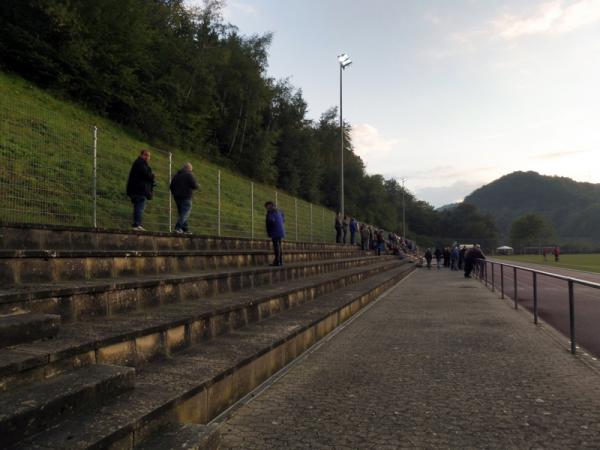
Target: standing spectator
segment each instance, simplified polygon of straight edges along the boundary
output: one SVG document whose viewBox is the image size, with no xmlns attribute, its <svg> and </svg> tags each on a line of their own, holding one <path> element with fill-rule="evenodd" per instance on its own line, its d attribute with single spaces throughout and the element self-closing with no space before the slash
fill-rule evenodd
<svg viewBox="0 0 600 450">
<path fill-rule="evenodd" d="M 341 214 L 339 211 L 336 216 L 335 222 L 336 238 L 336 243 L 341 243 L 342 241 L 342 230 L 343 226 L 342 223 Z"/>
<path fill-rule="evenodd" d="M 449 247 L 445 247 L 443 251 L 444 265 L 444 267 L 450 267 L 450 262 L 451 252 Z"/>
<path fill-rule="evenodd" d="M 441 261 L 443 254 L 442 250 L 438 247 L 437 246 L 434 252 L 434 255 L 436 259 L 437 269 L 439 270 L 441 267 Z"/>
<path fill-rule="evenodd" d="M 482 265 L 480 260 L 484 260 L 485 257 L 478 244 L 466 252 L 465 257 L 465 278 L 470 278 L 470 274 L 475 267 L 481 268 L 485 267 Z M 483 273 L 480 275 L 483 276 Z"/>
<path fill-rule="evenodd" d="M 377 256 L 381 256 L 381 252 L 385 250 L 385 241 L 384 232 L 383 230 L 379 230 L 376 234 L 377 246 L 376 248 L 377 252 Z"/>
<path fill-rule="evenodd" d="M 460 249 L 459 254 L 458 269 L 461 270 L 463 270 L 465 262 L 465 255 L 467 250 L 465 245 Z"/>
<path fill-rule="evenodd" d="M 155 177 L 148 163 L 150 159 L 151 155 L 149 151 L 145 149 L 141 151 L 140 155 L 134 162 L 130 170 L 126 190 L 127 194 L 130 198 L 133 205 L 133 220 L 132 229 L 139 231 L 144 231 L 142 224 L 142 219 L 147 200 L 151 200 L 153 195 L 153 189 L 155 185 Z"/>
<path fill-rule="evenodd" d="M 347 215 L 344 215 L 344 217 L 342 223 L 342 231 L 343 235 L 342 240 L 345 245 L 349 228 L 349 220 Z"/>
<path fill-rule="evenodd" d="M 350 240 L 352 245 L 356 245 L 356 233 L 358 230 L 358 223 L 354 217 L 353 216 L 350 220 L 349 226 L 350 230 L 350 236 L 351 236 Z"/>
<path fill-rule="evenodd" d="M 360 226 L 361 246 L 362 250 L 367 251 L 365 250 L 369 250 L 369 235 L 370 235 L 368 227 L 364 224 L 361 224 Z"/>
<path fill-rule="evenodd" d="M 430 248 L 427 248 L 427 249 L 424 255 L 425 259 L 427 263 L 427 268 L 430 269 L 431 269 L 431 264 L 432 258 L 433 256 Z"/>
<path fill-rule="evenodd" d="M 267 235 L 272 239 L 274 255 L 274 260 L 271 266 L 283 266 L 282 240 L 285 236 L 285 230 L 284 226 L 285 220 L 283 212 L 276 208 L 273 202 L 268 201 L 265 203 L 266 213 L 266 227 Z"/>
<path fill-rule="evenodd" d="M 369 225 L 368 227 L 369 235 L 369 245 L 371 250 L 374 250 L 375 248 L 376 243 L 375 242 L 375 237 L 373 228 Z"/>
<path fill-rule="evenodd" d="M 170 189 L 176 204 L 178 212 L 178 220 L 175 226 L 175 233 L 188 233 L 188 219 L 191 212 L 193 191 L 198 189 L 199 185 L 192 173 L 193 167 L 189 161 L 173 177 L 170 184 Z"/>
<path fill-rule="evenodd" d="M 459 270 L 458 263 L 459 265 L 459 257 L 460 253 L 457 245 L 455 245 L 452 250 L 451 253 L 450 257 L 451 263 L 451 270 L 455 271 Z"/>
<path fill-rule="evenodd" d="M 554 256 L 555 258 L 555 262 L 559 262 L 560 252 L 560 248 L 557 246 L 556 246 L 553 251 Z"/>
</svg>

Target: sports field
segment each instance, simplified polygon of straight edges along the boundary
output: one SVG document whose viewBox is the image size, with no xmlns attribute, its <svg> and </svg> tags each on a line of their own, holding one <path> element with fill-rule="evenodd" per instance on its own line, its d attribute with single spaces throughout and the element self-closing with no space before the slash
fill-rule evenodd
<svg viewBox="0 0 600 450">
<path fill-rule="evenodd" d="M 558 263 L 554 261 L 553 255 L 547 255 L 547 261 L 544 261 L 544 257 L 540 255 L 522 255 L 500 256 L 494 256 L 495 259 L 499 259 L 516 262 L 541 264 L 546 266 L 572 269 L 590 272 L 595 272 L 600 273 L 600 254 L 566 254 L 560 255 L 560 260 Z"/>
</svg>

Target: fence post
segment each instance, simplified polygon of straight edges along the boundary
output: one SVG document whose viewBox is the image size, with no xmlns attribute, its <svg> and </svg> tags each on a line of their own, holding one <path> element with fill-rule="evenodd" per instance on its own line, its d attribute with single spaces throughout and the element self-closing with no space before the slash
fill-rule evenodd
<svg viewBox="0 0 600 450">
<path fill-rule="evenodd" d="M 569 311 L 570 333 L 570 341 L 571 353 L 574 354 L 576 353 L 576 347 L 575 324 L 575 320 L 574 297 L 574 284 L 572 279 L 568 280 L 569 300 Z"/>
<path fill-rule="evenodd" d="M 501 298 L 504 299 L 504 264 L 500 263 L 501 275 Z"/>
<path fill-rule="evenodd" d="M 251 187 L 251 238 L 254 239 L 254 187 L 253 182 L 250 183 Z"/>
<path fill-rule="evenodd" d="M 494 270 L 495 272 L 494 262 L 491 262 L 491 278 L 492 288 L 492 292 L 495 292 L 495 275 Z"/>
<path fill-rule="evenodd" d="M 517 268 L 515 267 L 513 268 L 514 286 L 514 308 L 517 309 L 518 309 L 518 293 L 517 274 Z"/>
<path fill-rule="evenodd" d="M 217 179 L 217 232 L 218 236 L 221 236 L 221 172 L 219 169 Z"/>
<path fill-rule="evenodd" d="M 93 129 L 93 227 L 97 229 L 97 130 L 97 126 L 94 126 Z"/>
<path fill-rule="evenodd" d="M 275 207 L 278 208 L 278 193 L 276 189 L 275 194 Z"/>
<path fill-rule="evenodd" d="M 172 194 L 171 196 L 169 192 L 168 199 L 169 197 L 169 232 L 172 232 Z M 169 152 L 169 178 L 168 180 L 169 184 L 172 178 L 172 154 L 173 153 Z"/>
<path fill-rule="evenodd" d="M 310 241 L 313 242 L 313 206 L 311 202 L 310 205 Z"/>
<path fill-rule="evenodd" d="M 537 274 L 534 270 L 533 275 L 533 298 L 534 320 L 534 324 L 538 324 L 538 302 L 537 281 Z"/>
<path fill-rule="evenodd" d="M 322 224 L 321 228 L 322 238 L 321 242 L 327 242 L 327 240 L 325 239 L 323 239 L 323 233 L 325 232 L 324 221 L 324 214 L 325 210 L 322 206 Z"/>
<path fill-rule="evenodd" d="M 295 216 L 295 240 L 298 241 L 298 215 L 297 202 L 297 198 L 294 198 Z"/>
</svg>

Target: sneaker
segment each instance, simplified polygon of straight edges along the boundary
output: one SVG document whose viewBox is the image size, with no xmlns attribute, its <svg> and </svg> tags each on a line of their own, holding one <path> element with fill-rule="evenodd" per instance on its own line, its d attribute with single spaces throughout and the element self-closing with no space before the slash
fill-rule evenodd
<svg viewBox="0 0 600 450">
<path fill-rule="evenodd" d="M 132 230 L 137 231 L 146 231 L 145 228 L 144 228 L 140 225 L 136 226 L 134 226 L 133 225 Z"/>
<path fill-rule="evenodd" d="M 177 228 L 173 231 L 176 231 L 174 232 L 178 234 L 182 234 L 185 232 L 182 230 Z"/>
</svg>

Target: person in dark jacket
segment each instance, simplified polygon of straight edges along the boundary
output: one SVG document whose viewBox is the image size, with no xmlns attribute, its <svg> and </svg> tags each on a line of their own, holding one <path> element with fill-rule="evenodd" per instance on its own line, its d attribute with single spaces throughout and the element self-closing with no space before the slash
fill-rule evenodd
<svg viewBox="0 0 600 450">
<path fill-rule="evenodd" d="M 460 249 L 459 254 L 458 269 L 461 270 L 463 270 L 465 262 L 465 255 L 467 250 L 465 245 Z"/>
<path fill-rule="evenodd" d="M 358 230 L 358 223 L 356 219 L 352 217 L 350 220 L 349 226 L 351 239 L 350 240 L 351 244 L 354 245 L 356 244 L 356 234 Z"/>
<path fill-rule="evenodd" d="M 336 216 L 335 222 L 336 238 L 336 243 L 342 243 L 342 230 L 343 228 L 341 214 L 339 211 Z"/>
<path fill-rule="evenodd" d="M 431 251 L 428 247 L 424 255 L 425 260 L 426 260 L 428 270 L 429 269 L 431 269 L 431 263 L 433 256 Z"/>
<path fill-rule="evenodd" d="M 437 269 L 440 269 L 441 267 L 441 260 L 443 256 L 443 254 L 442 250 L 438 247 L 437 246 L 434 252 L 435 260 L 436 258 Z"/>
<path fill-rule="evenodd" d="M 199 185 L 192 173 L 193 168 L 192 164 L 188 162 L 173 177 L 170 184 L 170 189 L 176 204 L 178 212 L 178 220 L 175 226 L 175 233 L 188 233 L 188 219 L 191 212 L 193 191 L 198 189 Z"/>
<path fill-rule="evenodd" d="M 483 264 L 481 264 L 481 260 L 485 260 L 485 257 L 478 244 L 466 252 L 465 257 L 465 270 L 464 274 L 465 278 L 469 278 L 472 271 L 478 264 L 482 271 L 484 268 Z"/>
<path fill-rule="evenodd" d="M 151 155 L 149 151 L 145 149 L 141 151 L 139 158 L 134 161 L 129 174 L 126 191 L 133 205 L 133 222 L 132 227 L 134 230 L 143 231 L 142 222 L 143 213 L 146 205 L 146 201 L 151 199 L 153 194 L 153 189 L 155 185 L 155 177 L 148 163 L 150 159 Z"/>
<path fill-rule="evenodd" d="M 283 266 L 282 240 L 285 236 L 285 228 L 284 226 L 285 220 L 283 212 L 276 208 L 273 202 L 269 201 L 264 204 L 267 211 L 266 216 L 266 227 L 267 235 L 272 239 L 273 245 L 273 249 L 275 258 L 271 266 Z"/>
</svg>

